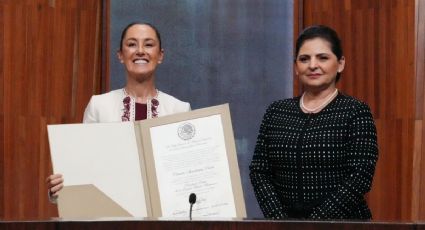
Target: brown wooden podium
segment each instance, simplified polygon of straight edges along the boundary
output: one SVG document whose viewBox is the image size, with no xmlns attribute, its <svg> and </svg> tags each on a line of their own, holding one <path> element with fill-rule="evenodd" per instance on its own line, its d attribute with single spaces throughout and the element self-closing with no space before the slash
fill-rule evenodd
<svg viewBox="0 0 425 230">
<path fill-rule="evenodd" d="M 280 221 L 258 220 L 226 220 L 218 221 L 196 220 L 191 221 L 185 220 L 155 220 L 149 219 L 101 220 L 64 220 L 54 219 L 56 220 L 36 221 L 4 221 L 0 222 L 0 229 L 15 230 L 31 229 L 64 230 L 84 229 L 97 230 L 114 230 L 118 229 L 122 230 L 139 229 L 158 230 L 167 229 L 201 230 L 205 229 L 224 230 L 249 230 L 253 229 L 280 230 L 297 230 L 301 229 L 306 230 L 328 230 L 332 229 L 357 230 L 361 229 L 386 230 L 392 229 L 405 230 L 425 230 L 425 222 L 381 222 L 329 221 Z"/>
</svg>

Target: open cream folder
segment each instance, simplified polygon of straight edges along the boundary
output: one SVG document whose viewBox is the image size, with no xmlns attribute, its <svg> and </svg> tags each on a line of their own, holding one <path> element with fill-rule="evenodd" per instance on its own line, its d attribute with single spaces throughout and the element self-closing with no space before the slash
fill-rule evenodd
<svg viewBox="0 0 425 230">
<path fill-rule="evenodd" d="M 48 125 L 48 131 L 53 171 L 63 175 L 65 188 L 60 192 L 58 203 L 59 217 L 85 217 L 89 218 L 111 216 L 127 216 L 148 217 L 139 157 L 139 150 L 135 130 L 135 123 L 128 122 L 123 123 L 76 124 L 56 125 Z M 87 206 L 91 207 L 91 212 L 87 214 Z M 97 203 L 102 196 L 102 206 Z M 112 210 L 104 210 L 108 208 Z"/>
<path fill-rule="evenodd" d="M 145 217 L 185 218 L 189 216 L 189 205 L 188 198 L 191 193 L 196 194 L 197 200 L 193 207 L 192 216 L 196 218 L 209 218 L 246 217 L 245 206 L 241 184 L 230 116 L 229 107 L 225 104 L 159 118 L 137 122 L 88 124 L 48 125 L 48 131 L 54 172 L 63 174 L 65 187 L 60 193 L 58 202 L 59 216 L 67 218 L 120 217 L 130 216 Z"/>
</svg>

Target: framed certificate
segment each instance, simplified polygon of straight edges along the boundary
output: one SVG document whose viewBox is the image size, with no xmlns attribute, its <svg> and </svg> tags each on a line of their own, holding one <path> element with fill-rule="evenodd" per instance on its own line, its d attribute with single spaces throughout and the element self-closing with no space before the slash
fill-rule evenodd
<svg viewBox="0 0 425 230">
<path fill-rule="evenodd" d="M 197 200 L 193 207 L 193 217 L 246 217 L 246 213 L 231 120 L 228 104 L 224 104 L 175 115 L 139 122 L 143 151 L 143 159 L 146 171 L 141 175 L 147 183 L 148 192 L 153 216 L 158 217 L 187 217 L 189 210 L 188 196 L 192 193 L 196 194 Z"/>
<path fill-rule="evenodd" d="M 54 172 L 64 174 L 64 188 L 60 193 L 58 203 L 59 215 L 66 218 L 123 217 L 149 217 L 184 218 L 189 216 L 189 194 L 194 193 L 197 198 L 192 210 L 192 217 L 224 218 L 246 217 L 245 206 L 228 104 L 226 104 L 138 122 L 59 125 L 48 125 L 48 131 Z"/>
</svg>

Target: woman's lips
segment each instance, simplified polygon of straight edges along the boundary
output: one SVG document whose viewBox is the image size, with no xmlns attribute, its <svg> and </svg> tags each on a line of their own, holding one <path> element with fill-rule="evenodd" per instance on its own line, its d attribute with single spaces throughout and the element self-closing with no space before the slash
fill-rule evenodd
<svg viewBox="0 0 425 230">
<path fill-rule="evenodd" d="M 137 59 L 133 61 L 135 64 L 146 64 L 149 62 L 147 60 L 143 59 Z"/>
<path fill-rule="evenodd" d="M 307 77 L 314 78 L 318 78 L 323 74 L 307 74 Z"/>
</svg>

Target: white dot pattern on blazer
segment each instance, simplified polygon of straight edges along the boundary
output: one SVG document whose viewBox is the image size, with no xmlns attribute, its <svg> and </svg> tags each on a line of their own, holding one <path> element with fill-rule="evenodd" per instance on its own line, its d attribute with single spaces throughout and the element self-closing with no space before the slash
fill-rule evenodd
<svg viewBox="0 0 425 230">
<path fill-rule="evenodd" d="M 370 190 L 378 154 L 378 150 L 376 129 L 372 115 L 368 106 L 354 98 L 339 93 L 337 97 L 321 111 L 315 114 L 304 114 L 299 106 L 300 97 L 277 101 L 271 104 L 265 114 L 260 129 L 252 161 L 250 167 L 250 175 L 255 194 L 265 217 L 275 219 L 288 218 L 331 219 L 371 219 L 371 214 L 363 195 Z M 301 211 L 301 216 L 293 215 L 294 211 Z"/>
</svg>

